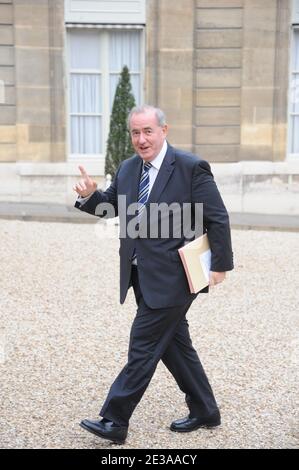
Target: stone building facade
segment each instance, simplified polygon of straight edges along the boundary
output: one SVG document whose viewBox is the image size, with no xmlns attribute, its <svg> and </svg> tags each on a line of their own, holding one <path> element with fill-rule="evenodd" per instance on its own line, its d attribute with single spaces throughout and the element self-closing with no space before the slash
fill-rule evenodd
<svg viewBox="0 0 299 470">
<path fill-rule="evenodd" d="M 110 67 L 113 53 L 115 64 L 119 62 L 118 46 L 126 58 L 139 53 L 138 63 L 131 57 L 135 65 L 134 83 L 139 102 L 149 102 L 165 110 L 170 126 L 169 141 L 174 145 L 194 152 L 210 162 L 226 203 L 231 211 L 283 213 L 298 214 L 299 168 L 299 78 L 299 4 L 297 0 L 126 0 L 111 3 L 99 0 L 0 0 L 0 199 L 29 201 L 73 203 L 74 195 L 71 188 L 78 175 L 77 163 L 82 163 L 99 182 L 99 187 L 104 185 L 105 143 L 109 128 L 109 111 L 111 104 L 111 88 L 118 75 Z M 98 86 L 105 91 L 98 96 L 102 104 L 88 111 L 80 109 L 82 97 L 74 96 L 84 87 Z M 94 138 L 90 133 L 93 127 L 101 126 L 100 137 L 86 150 L 87 141 Z M 129 52 L 125 50 L 124 32 L 131 32 Z M 101 65 L 91 65 L 99 49 Z M 79 136 L 88 127 L 86 137 Z"/>
</svg>

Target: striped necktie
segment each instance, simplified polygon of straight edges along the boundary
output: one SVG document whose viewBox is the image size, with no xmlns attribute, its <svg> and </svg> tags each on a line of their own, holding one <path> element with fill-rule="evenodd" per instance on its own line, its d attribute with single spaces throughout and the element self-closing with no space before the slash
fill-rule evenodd
<svg viewBox="0 0 299 470">
<path fill-rule="evenodd" d="M 152 166 L 152 164 L 148 162 L 145 162 L 143 166 L 143 170 L 141 176 L 139 184 L 138 201 L 138 219 L 140 219 L 149 195 L 149 171 Z"/>
<path fill-rule="evenodd" d="M 137 215 L 138 221 L 140 220 L 148 198 L 149 194 L 149 171 L 152 166 L 152 164 L 148 162 L 147 162 L 143 164 L 143 168 L 139 184 L 138 199 L 137 201 L 138 205 L 138 213 Z M 134 254 L 133 252 L 132 260 L 133 264 L 137 264 L 136 263 L 137 254 L 136 256 L 136 251 L 134 248 Z"/>
</svg>

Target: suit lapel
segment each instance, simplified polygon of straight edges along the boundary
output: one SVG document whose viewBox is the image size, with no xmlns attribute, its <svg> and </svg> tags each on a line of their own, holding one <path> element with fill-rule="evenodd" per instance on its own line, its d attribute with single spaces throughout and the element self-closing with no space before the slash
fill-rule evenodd
<svg viewBox="0 0 299 470">
<path fill-rule="evenodd" d="M 151 191 L 148 199 L 146 205 L 147 207 L 151 203 L 158 201 L 161 194 L 167 184 L 170 177 L 174 169 L 174 164 L 175 160 L 173 148 L 168 144 L 168 148 L 165 156 L 157 176 Z"/>
<path fill-rule="evenodd" d="M 136 203 L 138 198 L 139 185 L 140 177 L 141 177 L 142 165 L 143 163 L 141 157 L 137 155 L 135 164 L 130 169 L 130 175 L 128 176 L 130 181 L 130 190 L 128 194 L 127 204 Z"/>
<path fill-rule="evenodd" d="M 168 148 L 165 156 L 157 176 L 153 186 L 146 204 L 146 207 L 151 203 L 158 201 L 161 194 L 167 184 L 172 173 L 174 169 L 174 164 L 175 160 L 174 151 L 172 147 L 168 145 Z M 140 156 L 136 155 L 136 159 L 134 163 L 130 169 L 130 175 L 127 176 L 130 180 L 130 189 L 127 195 L 127 206 L 133 203 L 136 203 L 138 199 L 139 185 L 141 175 L 142 167 L 143 162 Z"/>
</svg>

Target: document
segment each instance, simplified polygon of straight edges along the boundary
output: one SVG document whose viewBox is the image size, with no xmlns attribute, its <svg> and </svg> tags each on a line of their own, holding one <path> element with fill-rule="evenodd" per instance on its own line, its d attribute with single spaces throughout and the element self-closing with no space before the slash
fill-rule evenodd
<svg viewBox="0 0 299 470">
<path fill-rule="evenodd" d="M 211 264 L 211 250 L 209 249 L 203 253 L 199 256 L 199 258 L 203 271 L 205 277 L 208 282 L 209 282 L 209 276 Z"/>
<path fill-rule="evenodd" d="M 209 285 L 209 276 L 211 265 L 211 252 L 207 234 L 204 234 L 178 250 L 180 256 L 184 267 L 191 293 L 196 293 Z"/>
</svg>

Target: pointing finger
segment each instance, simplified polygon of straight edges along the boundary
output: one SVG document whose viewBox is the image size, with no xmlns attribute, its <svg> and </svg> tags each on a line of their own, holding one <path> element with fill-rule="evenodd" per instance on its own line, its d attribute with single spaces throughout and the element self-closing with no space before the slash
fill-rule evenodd
<svg viewBox="0 0 299 470">
<path fill-rule="evenodd" d="M 79 164 L 79 169 L 81 173 L 82 176 L 84 177 L 88 177 L 87 173 L 84 167 L 80 165 Z"/>
</svg>

